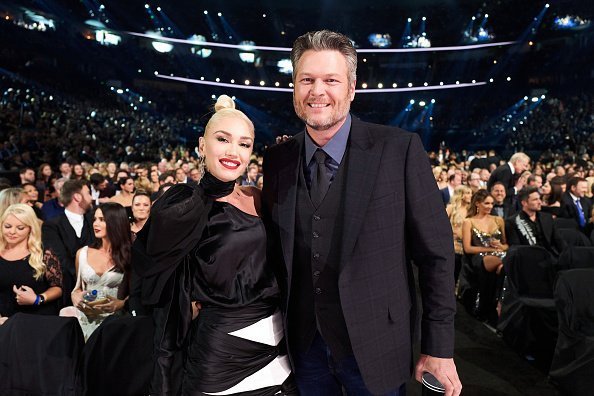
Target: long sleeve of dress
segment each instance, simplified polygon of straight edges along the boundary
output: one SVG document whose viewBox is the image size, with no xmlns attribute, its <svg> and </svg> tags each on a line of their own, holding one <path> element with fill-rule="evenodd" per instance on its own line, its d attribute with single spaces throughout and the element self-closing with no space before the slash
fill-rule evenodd
<svg viewBox="0 0 594 396">
<path fill-rule="evenodd" d="M 183 344 L 191 322 L 191 303 L 190 299 L 191 285 L 190 269 L 187 257 L 192 248 L 196 246 L 202 234 L 212 202 L 200 187 L 194 188 L 184 185 L 178 185 L 173 187 L 153 205 L 150 217 L 134 243 L 133 250 L 135 270 L 142 279 L 142 300 L 144 304 L 154 306 L 153 315 L 155 329 L 154 348 L 156 364 L 151 394 L 168 395 L 175 393 L 175 385 L 173 379 L 173 367 L 175 355 Z"/>
</svg>

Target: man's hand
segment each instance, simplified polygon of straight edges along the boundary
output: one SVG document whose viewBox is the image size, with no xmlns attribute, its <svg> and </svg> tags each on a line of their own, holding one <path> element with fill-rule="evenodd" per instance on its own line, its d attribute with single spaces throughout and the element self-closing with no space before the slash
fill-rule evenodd
<svg viewBox="0 0 594 396">
<path fill-rule="evenodd" d="M 459 396 L 462 388 L 453 359 L 438 358 L 422 354 L 421 355 L 415 369 L 415 377 L 417 381 L 422 382 L 422 374 L 425 372 L 429 372 L 439 381 L 445 386 L 445 396 Z"/>
</svg>

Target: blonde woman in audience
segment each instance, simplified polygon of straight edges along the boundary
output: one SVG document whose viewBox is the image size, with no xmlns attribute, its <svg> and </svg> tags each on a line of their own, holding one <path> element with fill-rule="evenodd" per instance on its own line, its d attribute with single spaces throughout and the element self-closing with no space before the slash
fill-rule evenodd
<svg viewBox="0 0 594 396">
<path fill-rule="evenodd" d="M 11 187 L 0 191 L 0 217 L 8 207 L 13 204 L 18 203 L 25 203 L 29 198 L 24 194 L 24 190 L 19 187 Z"/>
<path fill-rule="evenodd" d="M 472 189 L 465 185 L 461 185 L 454 190 L 454 194 L 446 209 L 453 232 L 455 256 L 455 280 L 457 281 L 460 272 L 462 259 L 464 252 L 462 237 L 462 225 L 467 216 L 472 197 Z"/>
<path fill-rule="evenodd" d="M 9 206 L 0 218 L 1 235 L 0 240 L 0 325 L 8 318 L 18 312 L 37 314 L 58 315 L 58 301 L 62 295 L 62 275 L 59 260 L 50 250 L 44 250 L 42 246 L 40 224 L 32 208 L 26 204 L 18 203 Z"/>
</svg>

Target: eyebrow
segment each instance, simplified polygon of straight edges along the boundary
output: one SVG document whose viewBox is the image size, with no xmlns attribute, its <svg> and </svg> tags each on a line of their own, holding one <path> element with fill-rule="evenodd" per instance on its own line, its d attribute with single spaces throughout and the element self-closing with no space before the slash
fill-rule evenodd
<svg viewBox="0 0 594 396">
<path fill-rule="evenodd" d="M 344 77 L 343 75 L 336 73 L 329 73 L 331 74 L 327 74 L 323 75 L 324 78 L 328 78 L 331 77 L 336 78 L 336 77 L 340 78 Z M 312 76 L 312 73 L 304 72 L 303 72 L 296 74 L 300 77 L 308 77 Z"/>
<path fill-rule="evenodd" d="M 221 133 L 231 138 L 232 134 L 226 131 L 222 130 L 218 130 L 213 133 Z M 241 136 L 240 139 L 249 140 L 255 140 L 250 136 Z"/>
</svg>

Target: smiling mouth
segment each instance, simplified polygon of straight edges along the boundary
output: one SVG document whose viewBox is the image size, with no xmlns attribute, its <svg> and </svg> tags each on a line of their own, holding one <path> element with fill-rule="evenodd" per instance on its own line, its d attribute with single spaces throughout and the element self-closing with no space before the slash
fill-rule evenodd
<svg viewBox="0 0 594 396">
<path fill-rule="evenodd" d="M 229 169 L 234 170 L 238 168 L 240 164 L 240 162 L 232 160 L 227 159 L 223 159 L 219 161 L 225 168 Z"/>
<path fill-rule="evenodd" d="M 330 106 L 330 104 L 326 103 L 308 103 L 308 106 L 312 108 L 324 108 Z"/>
</svg>

